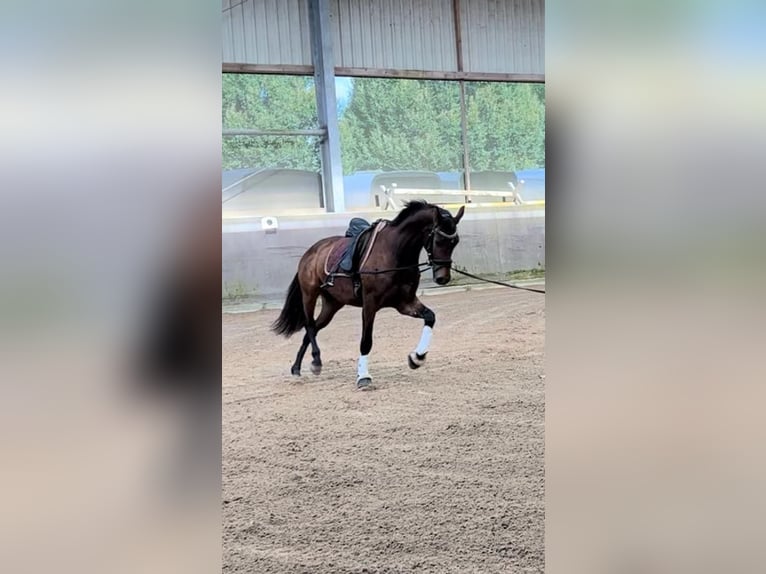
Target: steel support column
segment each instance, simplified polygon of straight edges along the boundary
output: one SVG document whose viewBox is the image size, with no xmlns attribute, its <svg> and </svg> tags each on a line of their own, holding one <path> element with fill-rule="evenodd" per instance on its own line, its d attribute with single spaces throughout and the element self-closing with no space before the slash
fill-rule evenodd
<svg viewBox="0 0 766 574">
<path fill-rule="evenodd" d="M 467 129 L 467 116 L 465 83 L 463 78 L 459 79 L 460 113 L 461 139 L 463 150 L 464 185 L 466 192 L 465 200 L 467 204 L 471 201 L 470 193 L 471 187 L 470 170 L 471 172 L 469 145 Z M 462 74 L 464 72 L 463 63 L 462 33 L 461 13 L 460 0 L 452 0 L 454 29 L 456 45 L 456 61 L 458 73 Z"/>
<path fill-rule="evenodd" d="M 333 32 L 330 21 L 330 0 L 308 0 L 309 10 L 309 18 L 318 118 L 320 127 L 326 130 L 326 135 L 321 144 L 322 178 L 326 210 L 330 212 L 341 212 L 345 211 L 339 128 L 337 114 L 333 50 Z"/>
</svg>

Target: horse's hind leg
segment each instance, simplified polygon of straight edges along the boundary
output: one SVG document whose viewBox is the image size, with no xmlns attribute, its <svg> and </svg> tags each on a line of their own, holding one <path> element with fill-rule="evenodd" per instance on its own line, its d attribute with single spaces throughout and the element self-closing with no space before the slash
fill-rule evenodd
<svg viewBox="0 0 766 574">
<path fill-rule="evenodd" d="M 310 341 L 312 345 L 312 360 L 311 369 L 313 374 L 317 375 L 321 373 L 322 366 L 321 355 L 316 338 L 318 332 L 328 324 L 337 312 L 343 305 L 338 303 L 337 301 L 327 296 L 322 296 L 322 309 L 314 324 L 313 329 L 310 335 Z M 307 329 L 307 336 L 309 334 Z"/>
<path fill-rule="evenodd" d="M 291 370 L 292 375 L 300 376 L 300 372 L 302 361 L 310 343 L 312 346 L 312 362 L 311 367 L 312 373 L 317 375 L 321 373 L 322 366 L 320 350 L 317 343 L 316 338 L 317 333 L 329 323 L 337 312 L 343 305 L 339 303 L 334 299 L 323 294 L 322 299 L 322 307 L 319 315 L 315 321 L 313 315 L 316 302 L 316 298 L 307 301 L 311 307 L 311 313 L 306 315 L 313 318 L 308 323 L 304 337 Z"/>
<path fill-rule="evenodd" d="M 401 314 L 417 318 L 422 318 L 424 321 L 424 325 L 420 340 L 415 350 L 408 355 L 408 363 L 411 369 L 416 369 L 424 364 L 430 344 L 432 332 L 435 322 L 435 313 L 423 304 L 419 299 L 415 298 L 414 300 L 408 303 L 400 305 L 397 309 Z"/>
<path fill-rule="evenodd" d="M 310 342 L 310 337 L 307 331 L 302 341 L 301 345 L 299 349 L 294 363 L 291 368 L 291 374 L 295 376 L 300 376 L 300 371 L 303 359 L 304 356 Z"/>
<path fill-rule="evenodd" d="M 319 348 L 314 349 L 316 345 L 315 340 L 315 323 L 314 316 L 317 294 L 312 292 L 308 294 L 304 291 L 302 295 L 303 304 L 306 321 L 305 334 L 294 363 L 291 368 L 291 373 L 296 376 L 300 376 L 300 372 L 303 358 L 310 342 L 312 345 L 312 350 L 313 354 L 317 352 Z"/>
</svg>

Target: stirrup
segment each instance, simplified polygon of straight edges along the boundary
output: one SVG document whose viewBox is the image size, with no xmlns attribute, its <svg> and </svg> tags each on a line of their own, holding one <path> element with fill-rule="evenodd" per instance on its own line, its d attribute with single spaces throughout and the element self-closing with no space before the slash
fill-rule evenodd
<svg viewBox="0 0 766 574">
<path fill-rule="evenodd" d="M 334 285 L 334 274 L 329 274 L 324 283 L 320 285 L 320 289 L 322 288 L 329 287 L 333 287 Z"/>
</svg>

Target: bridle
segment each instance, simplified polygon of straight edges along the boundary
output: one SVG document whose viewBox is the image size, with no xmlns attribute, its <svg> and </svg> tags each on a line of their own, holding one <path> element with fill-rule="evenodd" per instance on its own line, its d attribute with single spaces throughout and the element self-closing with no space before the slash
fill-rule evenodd
<svg viewBox="0 0 766 574">
<path fill-rule="evenodd" d="M 457 243 L 458 234 L 457 229 L 454 233 L 449 234 L 440 229 L 437 223 L 431 230 L 425 242 L 425 249 L 428 256 L 428 263 L 435 271 L 437 267 L 444 267 L 451 268 L 452 264 L 452 259 L 433 259 L 433 250 L 435 238 L 437 234 L 442 237 L 450 240 L 454 243 Z"/>
</svg>

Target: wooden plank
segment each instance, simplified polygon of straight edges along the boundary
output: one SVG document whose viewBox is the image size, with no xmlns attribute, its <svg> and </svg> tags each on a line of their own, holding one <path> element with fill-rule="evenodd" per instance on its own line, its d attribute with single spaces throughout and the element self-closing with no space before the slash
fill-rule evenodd
<svg viewBox="0 0 766 574">
<path fill-rule="evenodd" d="M 486 81 L 511 82 L 545 83 L 545 74 L 490 73 L 478 72 L 431 71 L 404 69 L 351 67 L 335 67 L 335 76 L 363 77 L 444 80 Z"/>
<path fill-rule="evenodd" d="M 402 69 L 354 67 L 335 67 L 335 76 L 414 79 L 512 82 L 545 83 L 545 74 L 530 74 L 475 72 L 433 71 Z M 222 73 L 305 75 L 314 75 L 314 67 L 305 65 L 287 65 L 243 64 L 226 62 L 222 64 Z"/>
<path fill-rule="evenodd" d="M 278 64 L 279 65 L 251 64 L 231 63 L 225 62 L 222 65 L 222 73 L 260 74 L 304 75 L 313 75 L 315 67 L 308 65 Z"/>
<path fill-rule="evenodd" d="M 457 68 L 458 72 L 463 72 L 462 37 L 460 11 L 460 4 L 459 0 L 453 0 L 452 4 L 453 8 L 453 18 L 456 46 Z"/>
</svg>

